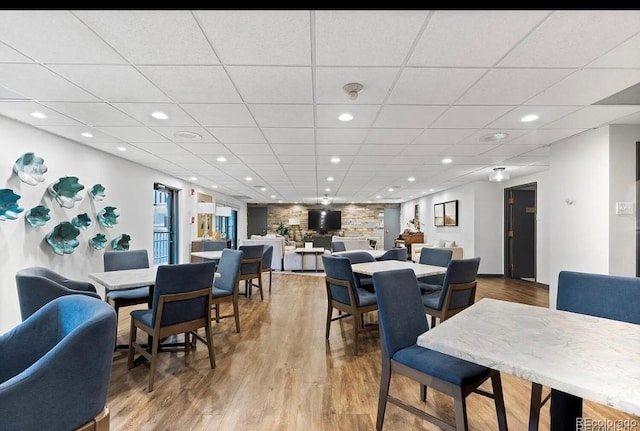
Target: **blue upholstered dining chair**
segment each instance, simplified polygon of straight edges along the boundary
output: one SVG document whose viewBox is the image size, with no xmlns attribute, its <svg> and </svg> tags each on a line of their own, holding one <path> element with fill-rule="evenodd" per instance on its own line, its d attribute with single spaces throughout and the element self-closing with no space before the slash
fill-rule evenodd
<svg viewBox="0 0 640 431">
<path fill-rule="evenodd" d="M 431 327 L 435 327 L 436 317 L 442 322 L 473 304 L 475 300 L 476 287 L 477 283 L 477 276 L 480 260 L 479 256 L 474 258 L 451 260 L 448 264 L 442 289 L 437 291 L 422 294 L 422 302 L 425 313 L 431 315 Z"/>
<path fill-rule="evenodd" d="M 453 250 L 441 249 L 430 247 L 423 247 L 420 252 L 419 264 L 422 264 L 436 266 L 447 267 L 449 263 L 452 260 Z M 431 276 L 419 278 L 418 282 L 420 289 L 424 292 L 431 292 L 441 290 L 444 282 L 445 274 L 439 274 Z"/>
<path fill-rule="evenodd" d="M 102 300 L 82 295 L 67 295 L 52 300 L 10 331 L 0 337 L 0 429 L 7 431 L 39 430 L 64 431 L 76 429 L 88 423 L 99 423 L 98 429 L 108 429 L 109 415 L 106 405 L 112 363 L 116 324 L 116 316 L 114 310 Z"/>
<path fill-rule="evenodd" d="M 561 271 L 558 276 L 557 299 L 556 306 L 558 310 L 566 311 L 610 319 L 635 324 L 640 324 L 640 278 L 597 274 L 569 271 Z M 540 409 L 550 397 L 542 398 L 542 385 L 534 382 L 532 386 L 532 393 L 529 430 L 534 431 L 538 429 Z M 572 396 L 568 396 L 572 403 L 581 406 L 581 399 Z"/>
<path fill-rule="evenodd" d="M 339 252 L 346 251 L 346 248 L 344 242 L 340 241 L 332 241 L 331 246 L 332 252 Z"/>
<path fill-rule="evenodd" d="M 262 285 L 262 268 L 263 254 L 264 248 L 262 243 L 257 245 L 243 245 L 238 248 L 243 252 L 239 281 L 245 280 L 245 291 L 244 295 L 248 297 L 252 295 L 252 287 L 254 286 L 258 287 L 262 301 L 264 299 Z M 253 284 L 253 279 L 257 279 L 258 284 Z"/>
<path fill-rule="evenodd" d="M 224 249 L 220 260 L 216 270 L 220 275 L 219 277 L 214 279 L 212 305 L 215 310 L 215 319 L 217 323 L 222 318 L 233 316 L 235 318 L 236 332 L 240 333 L 240 327 L 238 303 L 240 270 L 243 252 L 238 250 Z M 233 303 L 233 315 L 220 316 L 220 304 L 229 302 Z"/>
<path fill-rule="evenodd" d="M 93 284 L 87 282 L 74 280 L 69 279 L 47 268 L 41 267 L 28 267 L 17 272 L 15 277 L 22 320 L 26 319 L 43 306 L 56 298 L 67 295 L 80 294 L 100 299 Z"/>
<path fill-rule="evenodd" d="M 193 334 L 207 345 L 211 369 L 215 368 L 215 360 L 211 335 L 211 301 L 214 275 L 216 267 L 215 261 L 188 264 L 162 265 L 158 267 L 153 296 L 152 308 L 147 310 L 135 310 L 131 312 L 131 323 L 128 360 L 128 365 L 131 369 L 134 364 L 134 353 L 138 350 L 150 363 L 150 371 L 148 388 L 149 392 L 153 390 L 156 366 L 160 339 L 183 333 L 185 337 L 185 354 L 189 353 L 189 335 Z M 137 341 L 137 329 L 144 331 L 150 336 L 151 352 L 147 350 L 147 346 L 140 345 Z M 205 338 L 198 336 L 197 329 L 205 327 Z"/>
<path fill-rule="evenodd" d="M 349 259 L 342 256 L 322 256 L 325 273 L 325 280 L 328 303 L 326 323 L 326 339 L 329 340 L 331 322 L 337 320 L 351 316 L 353 320 L 353 333 L 354 337 L 353 348 L 354 355 L 358 355 L 358 335 L 375 327 L 373 326 L 364 326 L 364 313 L 377 310 L 377 305 L 374 294 L 362 288 L 358 279 L 352 271 Z M 333 318 L 333 308 L 346 313 Z"/>
<path fill-rule="evenodd" d="M 202 245 L 202 250 L 205 251 L 220 251 L 227 247 L 227 241 L 225 240 L 203 240 Z"/>
<path fill-rule="evenodd" d="M 380 329 L 380 339 L 382 354 L 382 366 L 376 429 L 382 430 L 386 406 L 390 402 L 444 429 L 467 430 L 466 397 L 473 392 L 493 398 L 495 402 L 499 431 L 507 431 L 507 423 L 500 375 L 497 371 L 438 352 L 418 346 L 416 342 L 418 336 L 429 330 L 421 302 L 420 292 L 414 272 L 410 269 L 375 272 L 373 279 L 378 306 L 378 318 Z M 456 424 L 451 425 L 389 394 L 389 387 L 392 373 L 401 374 L 420 383 L 422 402 L 427 400 L 427 386 L 454 398 Z M 479 385 L 491 378 L 493 394 L 478 390 Z"/>
<path fill-rule="evenodd" d="M 399 247 L 393 248 L 388 250 L 381 256 L 379 260 L 394 260 L 406 262 L 407 260 L 407 247 Z"/>
<path fill-rule="evenodd" d="M 273 246 L 269 244 L 265 244 L 263 247 L 263 252 L 261 268 L 261 272 L 268 272 L 269 276 L 269 293 L 271 293 L 272 283 L 272 268 L 273 250 Z"/>
<path fill-rule="evenodd" d="M 349 251 L 338 256 L 347 258 L 351 264 L 355 264 L 369 262 L 374 262 L 375 258 L 369 253 L 364 251 Z M 373 290 L 373 284 L 371 276 L 360 274 L 354 274 L 358 280 L 361 287 L 372 292 Z"/>
<path fill-rule="evenodd" d="M 139 250 L 113 251 L 105 251 L 103 256 L 104 272 L 112 271 L 149 268 L 149 263 L 148 254 L 146 249 Z M 149 303 L 149 286 L 132 287 L 134 288 L 111 290 L 107 289 L 105 293 L 107 302 L 113 306 L 117 316 L 121 307 Z"/>
</svg>

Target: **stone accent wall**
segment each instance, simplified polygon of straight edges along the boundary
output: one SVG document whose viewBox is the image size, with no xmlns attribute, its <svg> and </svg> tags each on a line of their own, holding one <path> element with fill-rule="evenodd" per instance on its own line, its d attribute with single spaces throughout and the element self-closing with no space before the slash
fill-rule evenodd
<svg viewBox="0 0 640 431">
<path fill-rule="evenodd" d="M 376 240 L 380 247 L 384 242 L 384 207 L 389 206 L 399 206 L 386 204 L 345 204 L 341 205 L 333 204 L 325 209 L 341 211 L 341 218 L 342 230 L 333 234 L 347 236 L 360 236 Z M 289 229 L 289 236 L 292 241 L 295 237 L 295 242 L 303 242 L 301 235 L 318 233 L 308 229 L 308 209 L 323 209 L 318 205 L 310 205 L 272 204 L 267 207 L 267 227 L 268 233 L 274 233 L 281 220 Z M 298 219 L 300 223 L 300 230 L 294 230 L 289 224 L 289 219 Z"/>
</svg>

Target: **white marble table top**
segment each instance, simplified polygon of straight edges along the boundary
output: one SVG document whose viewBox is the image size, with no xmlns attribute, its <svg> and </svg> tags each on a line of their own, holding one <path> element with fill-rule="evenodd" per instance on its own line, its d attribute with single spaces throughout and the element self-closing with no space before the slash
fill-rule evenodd
<svg viewBox="0 0 640 431">
<path fill-rule="evenodd" d="M 219 260 L 221 257 L 222 253 L 221 249 L 217 251 L 211 251 L 191 252 L 190 254 L 191 256 L 198 257 L 206 259 Z"/>
<path fill-rule="evenodd" d="M 351 265 L 353 272 L 366 275 L 373 275 L 374 272 L 385 271 L 400 269 L 412 269 L 417 278 L 446 273 L 446 267 L 420 264 L 409 261 L 386 260 L 384 261 L 380 261 L 359 263 Z"/>
<path fill-rule="evenodd" d="M 640 414 L 640 325 L 534 306 L 491 299 L 483 299 L 469 308 L 418 337 L 417 344 L 444 353 L 501 371 L 636 415 Z"/>
<path fill-rule="evenodd" d="M 115 290 L 143 286 L 151 286 L 155 285 L 156 275 L 158 266 L 150 268 L 110 271 L 95 273 L 91 273 L 87 276 L 110 290 Z M 214 278 L 221 276 L 216 272 Z"/>
<path fill-rule="evenodd" d="M 325 249 L 322 247 L 314 247 L 310 248 L 296 248 L 294 251 L 294 252 L 299 253 L 324 253 Z"/>
<path fill-rule="evenodd" d="M 350 253 L 355 252 L 364 252 L 368 253 L 375 259 L 377 259 L 381 257 L 385 252 L 385 250 L 363 249 L 359 250 L 354 250 L 335 252 L 331 254 L 339 256 L 341 255 Z"/>
</svg>

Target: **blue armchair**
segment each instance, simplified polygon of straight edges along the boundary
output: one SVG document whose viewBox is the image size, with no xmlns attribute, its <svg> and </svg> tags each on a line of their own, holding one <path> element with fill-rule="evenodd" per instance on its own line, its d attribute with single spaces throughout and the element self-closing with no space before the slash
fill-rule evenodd
<svg viewBox="0 0 640 431">
<path fill-rule="evenodd" d="M 42 267 L 30 267 L 21 270 L 16 273 L 16 282 L 22 320 L 25 320 L 39 309 L 54 299 L 63 296 L 76 294 L 80 294 L 100 299 L 93 284 L 86 282 L 67 279 L 61 275 L 49 269 Z"/>
<path fill-rule="evenodd" d="M 66 431 L 78 428 L 99 416 L 108 429 L 109 416 L 106 404 L 113 354 L 116 325 L 116 316 L 114 310 L 101 300 L 83 295 L 68 295 L 52 300 L 19 325 L 0 337 L 0 428 L 5 431 L 43 430 L 54 431 Z"/>
<path fill-rule="evenodd" d="M 212 305 L 215 310 L 215 319 L 218 323 L 221 318 L 231 317 L 235 317 L 236 332 L 240 333 L 239 309 L 238 305 L 239 287 L 238 285 L 243 251 L 226 249 L 222 251 L 222 255 L 216 271 L 220 273 L 220 277 L 214 279 L 213 290 Z M 233 303 L 233 315 L 220 316 L 220 304 L 229 302 Z"/>
<path fill-rule="evenodd" d="M 388 250 L 381 256 L 379 260 L 396 260 L 406 262 L 407 260 L 407 247 L 399 247 L 393 248 Z"/>
<path fill-rule="evenodd" d="M 423 247 L 420 253 L 419 264 L 447 267 L 452 258 L 453 254 L 452 250 L 434 248 L 430 247 Z M 424 292 L 431 292 L 441 290 L 444 283 L 445 274 L 436 275 L 425 277 L 418 279 L 419 288 Z"/>
</svg>

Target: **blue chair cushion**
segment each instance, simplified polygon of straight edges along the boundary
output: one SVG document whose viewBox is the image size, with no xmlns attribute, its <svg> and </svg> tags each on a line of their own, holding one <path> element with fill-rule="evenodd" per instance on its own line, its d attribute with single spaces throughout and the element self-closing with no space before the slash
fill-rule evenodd
<svg viewBox="0 0 640 431">
<path fill-rule="evenodd" d="M 490 369 L 464 360 L 458 359 L 448 355 L 416 345 L 402 349 L 395 353 L 392 358 L 396 361 L 407 366 L 439 379 L 459 386 L 463 386 L 486 378 L 490 373 Z"/>
<path fill-rule="evenodd" d="M 234 294 L 232 293 L 234 292 L 219 288 L 218 288 L 214 286 L 213 289 L 213 297 L 219 297 L 230 296 Z"/>
<path fill-rule="evenodd" d="M 376 304 L 377 302 L 376 298 L 375 293 L 362 289 L 357 289 L 357 290 L 359 297 L 360 306 L 366 306 Z"/>
<path fill-rule="evenodd" d="M 143 299 L 149 297 L 149 286 L 145 286 L 129 289 L 125 289 L 111 290 L 105 294 L 110 299 L 115 300 L 119 299 L 128 300 Z"/>
<path fill-rule="evenodd" d="M 378 303 L 376 302 L 375 292 L 370 292 L 364 289 L 356 288 L 356 292 L 359 297 L 359 306 L 366 306 Z M 336 286 L 331 286 L 332 292 L 332 296 L 335 301 L 345 304 L 349 304 L 350 302 L 349 295 L 347 289 Z"/>
<path fill-rule="evenodd" d="M 418 285 L 421 291 L 425 293 L 432 293 L 436 291 L 440 291 L 442 289 L 442 285 L 426 283 L 427 282 L 422 282 L 418 279 Z"/>
<path fill-rule="evenodd" d="M 133 310 L 130 314 L 132 318 L 137 320 L 142 323 L 150 327 L 153 327 L 153 310 L 149 309 L 147 310 Z"/>
<path fill-rule="evenodd" d="M 428 307 L 432 309 L 440 309 L 439 305 L 440 295 L 441 297 L 441 292 L 442 291 L 439 290 L 431 292 L 422 295 L 422 302 L 423 306 Z"/>
</svg>

